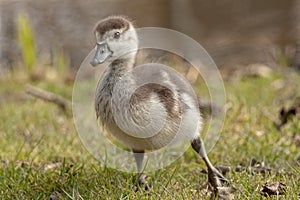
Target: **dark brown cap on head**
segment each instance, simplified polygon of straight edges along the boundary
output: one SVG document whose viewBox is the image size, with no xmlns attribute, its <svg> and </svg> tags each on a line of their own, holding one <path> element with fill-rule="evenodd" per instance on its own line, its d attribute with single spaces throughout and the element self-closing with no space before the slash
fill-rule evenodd
<svg viewBox="0 0 300 200">
<path fill-rule="evenodd" d="M 97 23 L 97 24 L 94 29 L 94 32 L 97 32 L 101 34 L 102 35 L 108 31 L 115 29 L 123 29 L 128 30 L 130 25 L 130 21 L 126 18 L 128 17 L 118 16 L 112 16 L 104 19 Z"/>
</svg>

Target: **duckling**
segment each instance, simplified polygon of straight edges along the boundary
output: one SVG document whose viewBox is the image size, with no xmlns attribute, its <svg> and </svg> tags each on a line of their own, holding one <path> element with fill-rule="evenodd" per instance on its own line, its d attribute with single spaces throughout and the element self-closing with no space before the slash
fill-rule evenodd
<svg viewBox="0 0 300 200">
<path fill-rule="evenodd" d="M 208 171 L 208 182 L 215 192 L 216 191 L 228 184 L 228 180 L 213 166 L 208 157 L 200 133 L 203 121 L 200 114 L 198 99 L 193 93 L 188 85 L 183 83 L 172 71 L 162 68 L 156 68 L 153 66 L 147 66 L 138 72 L 135 70 L 135 63 L 139 41 L 137 35 L 135 28 L 129 19 L 122 16 L 110 16 L 97 23 L 95 27 L 94 32 L 96 39 L 95 55 L 90 63 L 93 67 L 103 63 L 106 64 L 106 69 L 98 84 L 95 94 L 95 107 L 97 118 L 108 133 L 113 135 L 119 141 L 132 150 L 136 161 L 138 176 L 138 186 L 147 185 L 147 181 L 142 173 L 142 165 L 145 152 L 156 150 L 162 148 L 170 143 L 174 140 L 179 141 L 186 140 L 190 141 L 192 148 L 199 154 L 206 164 Z M 135 126 L 139 124 L 143 127 L 152 120 L 155 121 L 154 126 L 148 126 L 147 129 Z M 149 83 L 140 85 L 141 80 L 150 80 Z M 181 131 L 178 131 L 180 123 L 183 127 Z M 159 125 L 162 120 L 164 122 L 162 126 Z M 156 128 L 155 124 L 161 128 Z M 156 133 L 151 135 L 151 131 Z"/>
</svg>

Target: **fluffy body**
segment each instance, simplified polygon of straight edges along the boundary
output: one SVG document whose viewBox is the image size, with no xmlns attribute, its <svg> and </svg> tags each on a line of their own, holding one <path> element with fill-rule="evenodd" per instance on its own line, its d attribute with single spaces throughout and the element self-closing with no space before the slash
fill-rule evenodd
<svg viewBox="0 0 300 200">
<path fill-rule="evenodd" d="M 95 107 L 96 105 L 97 116 L 107 132 L 111 134 L 130 148 L 140 150 L 154 150 L 164 147 L 169 144 L 177 143 L 183 140 L 191 140 L 198 136 L 201 128 L 201 121 L 200 112 L 197 105 L 197 99 L 194 98 L 190 89 L 183 83 L 175 84 L 180 82 L 179 77 L 174 77 L 173 72 L 160 69 L 152 69 L 145 72 L 145 69 L 130 71 L 135 68 L 129 66 L 126 60 L 119 60 L 118 62 L 114 62 L 109 65 L 103 77 L 100 81 L 96 92 Z M 144 84 L 139 87 L 141 81 L 147 81 L 148 78 L 150 83 Z M 154 82 L 159 82 L 159 84 L 153 83 Z"/>
<path fill-rule="evenodd" d="M 106 44 L 112 55 L 105 60 L 109 63 L 104 74 L 97 87 L 95 98 L 95 105 L 97 116 L 105 131 L 110 133 L 128 147 L 137 150 L 154 150 L 185 140 L 193 140 L 199 133 L 201 126 L 201 118 L 197 100 L 190 87 L 181 77 L 174 75 L 176 72 L 170 70 L 148 66 L 141 67 L 137 69 L 135 63 L 138 44 L 138 38 L 135 30 L 132 24 L 124 18 L 116 17 L 111 17 L 99 22 L 95 29 L 97 44 Z M 116 32 L 119 36 L 115 37 Z"/>
</svg>

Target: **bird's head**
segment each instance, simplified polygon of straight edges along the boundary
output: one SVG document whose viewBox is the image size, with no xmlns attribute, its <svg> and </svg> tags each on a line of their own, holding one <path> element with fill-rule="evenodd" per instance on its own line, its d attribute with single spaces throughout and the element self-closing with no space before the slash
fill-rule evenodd
<svg viewBox="0 0 300 200">
<path fill-rule="evenodd" d="M 96 50 L 95 55 L 90 63 L 94 66 L 106 62 L 111 62 L 118 59 L 126 58 L 130 56 L 136 52 L 138 45 L 138 41 L 137 34 L 134 27 L 130 21 L 124 17 L 118 16 L 113 16 L 104 19 L 97 23 L 95 27 L 94 32 L 96 39 L 97 44 L 96 45 Z"/>
</svg>

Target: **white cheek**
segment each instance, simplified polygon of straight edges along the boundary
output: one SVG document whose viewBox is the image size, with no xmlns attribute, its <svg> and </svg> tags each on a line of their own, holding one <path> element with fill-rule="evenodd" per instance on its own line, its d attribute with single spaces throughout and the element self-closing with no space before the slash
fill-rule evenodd
<svg viewBox="0 0 300 200">
<path fill-rule="evenodd" d="M 120 38 L 118 39 L 111 38 L 107 41 L 111 50 L 113 53 L 112 59 L 115 59 L 121 56 L 125 56 L 129 54 L 129 53 L 136 52 L 138 47 L 138 43 L 137 36 L 134 30 L 132 32 L 130 29 L 127 31 L 122 33 Z"/>
<path fill-rule="evenodd" d="M 126 46 L 128 50 L 132 52 L 132 51 L 136 51 L 138 48 L 138 43 L 137 38 L 133 36 L 129 36 L 126 40 Z"/>
<path fill-rule="evenodd" d="M 117 57 L 126 55 L 137 50 L 137 46 L 136 42 L 126 40 L 128 41 L 118 42 L 112 42 L 109 44 L 110 48 L 113 52 L 113 57 Z"/>
</svg>

